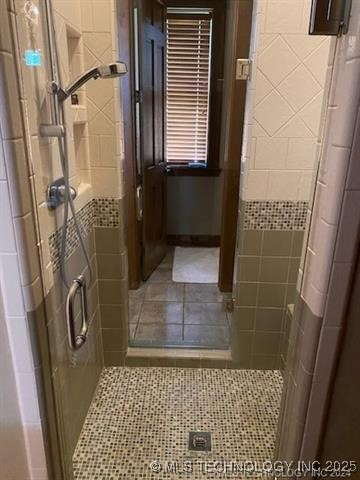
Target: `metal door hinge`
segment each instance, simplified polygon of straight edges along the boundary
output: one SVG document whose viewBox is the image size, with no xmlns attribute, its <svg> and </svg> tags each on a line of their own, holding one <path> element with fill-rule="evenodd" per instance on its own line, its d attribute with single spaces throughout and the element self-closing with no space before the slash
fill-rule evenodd
<svg viewBox="0 0 360 480">
<path fill-rule="evenodd" d="M 238 58 L 236 61 L 236 80 L 249 80 L 251 76 L 251 60 Z"/>
<path fill-rule="evenodd" d="M 135 93 L 135 102 L 137 103 L 141 103 L 142 101 L 142 94 L 141 90 L 136 90 Z"/>
</svg>

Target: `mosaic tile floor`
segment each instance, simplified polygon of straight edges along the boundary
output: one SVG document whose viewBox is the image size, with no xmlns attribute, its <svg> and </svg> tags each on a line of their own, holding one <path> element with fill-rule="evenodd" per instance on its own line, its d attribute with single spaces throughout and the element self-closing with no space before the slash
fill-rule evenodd
<svg viewBox="0 0 360 480">
<path fill-rule="evenodd" d="M 75 480 L 188 479 L 226 478 L 210 473 L 212 462 L 229 462 L 254 461 L 261 462 L 272 459 L 282 387 L 282 377 L 278 371 L 197 369 L 111 367 L 104 369 L 96 394 L 87 416 L 73 459 Z M 189 452 L 188 447 L 188 436 L 190 431 L 210 431 L 212 436 L 212 452 Z M 160 462 L 151 465 L 156 469 L 162 468 L 158 474 L 150 469 L 151 462 Z M 227 478 L 243 478 L 238 474 Z M 192 473 L 181 472 L 182 468 L 189 472 L 192 468 Z"/>
<path fill-rule="evenodd" d="M 171 346 L 228 349 L 230 336 L 231 312 L 228 311 L 228 299 L 231 298 L 231 294 L 220 292 L 216 284 L 207 284 L 177 283 L 172 281 L 172 272 L 174 249 L 170 246 L 167 255 L 147 281 L 142 284 L 138 290 L 129 290 L 130 318 L 130 346 Z"/>
</svg>

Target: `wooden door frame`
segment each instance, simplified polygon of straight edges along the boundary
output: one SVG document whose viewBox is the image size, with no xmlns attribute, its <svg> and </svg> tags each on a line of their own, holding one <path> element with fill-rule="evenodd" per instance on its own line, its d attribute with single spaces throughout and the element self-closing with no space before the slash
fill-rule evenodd
<svg viewBox="0 0 360 480">
<path fill-rule="evenodd" d="M 133 36 L 133 21 L 132 17 L 133 11 L 133 0 L 116 0 L 117 33 L 119 60 L 124 61 L 128 69 L 128 74 L 123 77 L 121 84 L 121 103 L 123 111 L 124 139 L 124 149 L 125 153 L 124 168 L 125 204 L 123 219 L 125 222 L 125 227 L 127 243 L 128 265 L 128 280 L 130 289 L 136 289 L 140 286 L 141 280 L 141 223 L 137 218 L 137 208 L 136 191 L 139 181 L 136 167 L 135 140 L 135 122 L 133 105 L 135 104 L 134 79 Z"/>
<path fill-rule="evenodd" d="M 247 82 L 235 80 L 236 58 L 248 58 L 250 45 L 253 0 L 238 0 L 231 3 L 233 8 L 233 29 L 231 37 L 226 39 L 226 46 L 232 47 L 230 67 L 225 66 L 223 91 L 228 95 L 223 101 L 224 112 L 229 112 L 224 117 L 222 132 L 223 178 L 222 209 L 220 249 L 219 279 L 218 284 L 221 291 L 231 291 L 233 286 L 233 278 L 237 230 L 241 156 Z M 132 24 L 133 0 L 116 0 L 118 47 L 119 59 L 127 63 L 128 73 L 123 79 L 121 93 L 123 110 L 125 159 L 124 163 L 125 207 L 124 218 L 126 226 L 129 289 L 137 289 L 141 282 L 141 224 L 137 219 L 136 189 L 138 185 L 135 156 L 134 91 L 133 31 Z"/>
<path fill-rule="evenodd" d="M 231 3 L 232 13 L 226 15 L 233 20 L 231 33 L 227 32 L 230 37 L 226 39 L 225 48 L 231 48 L 230 61 L 225 65 L 224 78 L 224 93 L 223 106 L 224 118 L 222 128 L 222 142 L 221 155 L 223 155 L 223 177 L 222 212 L 220 242 L 220 257 L 218 286 L 221 291 L 232 291 L 237 232 L 239 200 L 241 157 L 245 112 L 247 81 L 241 80 L 236 80 L 236 58 L 249 58 L 252 21 L 253 0 L 239 0 Z"/>
</svg>

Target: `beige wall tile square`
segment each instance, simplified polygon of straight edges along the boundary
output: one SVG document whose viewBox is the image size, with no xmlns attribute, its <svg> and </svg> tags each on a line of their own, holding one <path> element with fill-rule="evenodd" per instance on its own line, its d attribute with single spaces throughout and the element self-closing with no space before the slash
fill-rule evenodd
<svg viewBox="0 0 360 480">
<path fill-rule="evenodd" d="M 245 188 L 245 199 L 250 200 L 256 200 L 267 199 L 268 183 L 269 171 L 258 171 L 252 170 L 248 172 L 246 185 Z"/>
<path fill-rule="evenodd" d="M 301 172 L 287 171 L 269 171 L 268 193 L 267 200 L 298 200 L 298 189 L 299 183 L 301 176 Z"/>
<path fill-rule="evenodd" d="M 80 3 L 81 15 L 82 31 L 85 32 L 90 32 L 94 30 L 94 20 L 93 15 L 92 0 L 81 0 Z"/>
<path fill-rule="evenodd" d="M 298 200 L 306 201 L 310 201 L 311 190 L 313 177 L 313 173 L 314 172 L 311 171 L 307 172 L 302 172 L 301 174 L 298 193 Z"/>
<path fill-rule="evenodd" d="M 101 166 L 100 151 L 100 136 L 95 134 L 91 134 L 89 137 L 89 146 L 90 160 L 91 166 Z"/>
<path fill-rule="evenodd" d="M 92 172 L 92 178 L 94 194 L 95 197 L 118 197 L 120 188 L 119 187 L 119 175 L 117 169 L 113 168 L 103 168 L 95 167 Z"/>
<path fill-rule="evenodd" d="M 302 138 L 290 138 L 289 142 L 289 146 L 287 154 L 286 167 L 288 169 L 298 170 L 303 169 L 313 169 L 316 157 L 317 145 L 316 139 Z"/>
<path fill-rule="evenodd" d="M 87 83 L 86 88 L 87 97 L 96 105 L 99 110 L 103 109 L 106 104 L 114 97 L 114 92 L 113 83 L 111 80 L 103 81 L 92 80 Z"/>
<path fill-rule="evenodd" d="M 112 121 L 105 115 L 100 111 L 98 111 L 98 112 L 94 117 L 89 123 L 89 131 L 90 135 L 94 134 L 101 135 L 110 135 L 114 133 L 114 129 Z"/>
<path fill-rule="evenodd" d="M 314 97 L 311 101 L 300 110 L 299 114 L 304 122 L 308 126 L 311 131 L 313 135 L 317 137 L 319 132 L 320 120 L 322 108 L 323 100 L 323 95 L 322 90 L 318 95 Z"/>
<path fill-rule="evenodd" d="M 93 56 L 99 60 L 110 47 L 111 50 L 111 37 L 110 33 L 98 32 L 93 32 L 89 33 L 85 33 L 83 36 L 84 46 L 91 52 Z"/>
<path fill-rule="evenodd" d="M 263 50 L 264 50 L 274 41 L 277 36 L 276 34 L 269 34 L 263 33 L 259 35 L 257 49 L 260 54 Z"/>
<path fill-rule="evenodd" d="M 275 137 L 298 138 L 311 138 L 316 136 L 313 133 L 298 114 L 296 114 L 277 131 L 274 135 Z"/>
<path fill-rule="evenodd" d="M 75 2 L 72 0 L 55 0 L 54 5 L 55 11 L 61 15 L 69 24 L 74 26 L 81 32 L 81 19 L 80 6 L 80 2 Z"/>
<path fill-rule="evenodd" d="M 255 168 L 257 169 L 264 170 L 268 169 L 269 170 L 274 169 L 278 170 L 286 168 L 286 162 L 288 146 L 288 139 L 284 138 L 258 138 L 256 147 Z"/>
<path fill-rule="evenodd" d="M 99 32 L 111 32 L 111 3 L 107 0 L 92 0 L 93 18 L 94 25 L 94 29 Z"/>
<path fill-rule="evenodd" d="M 308 56 L 308 57 L 304 59 L 304 63 L 309 70 L 322 87 L 324 88 L 329 58 L 330 43 L 330 39 L 328 38 L 320 44 L 320 46 Z"/>
<path fill-rule="evenodd" d="M 302 61 L 324 42 L 325 39 L 321 36 L 311 36 L 307 34 L 297 34 L 292 33 L 288 34 L 282 35 L 283 39 L 288 43 L 291 48 Z"/>
<path fill-rule="evenodd" d="M 258 122 L 254 119 L 253 121 L 252 130 L 252 136 L 256 138 L 259 137 L 268 137 L 268 135 L 266 131 L 260 126 Z"/>
<path fill-rule="evenodd" d="M 255 167 L 256 149 L 257 142 L 257 138 L 255 137 L 251 139 L 250 144 L 250 150 L 249 154 L 250 166 L 249 164 L 250 169 L 256 168 Z M 245 168 L 246 166 L 246 160 L 245 162 Z"/>
<path fill-rule="evenodd" d="M 302 33 L 302 25 L 304 2 L 303 0 L 271 0 L 267 2 L 266 10 L 265 29 L 265 33 Z"/>
<path fill-rule="evenodd" d="M 285 123 L 289 121 L 294 114 L 293 110 L 283 98 L 274 89 L 267 97 L 255 107 L 254 113 L 254 117 L 263 129 L 271 136 L 275 134 Z"/>
<path fill-rule="evenodd" d="M 100 157 L 102 166 L 110 166 L 115 167 L 117 162 L 116 161 L 116 137 L 113 133 L 113 135 L 100 136 Z"/>
<path fill-rule="evenodd" d="M 296 111 L 297 111 L 312 99 L 316 94 L 320 92 L 321 88 L 320 84 L 317 82 L 304 65 L 301 64 L 285 79 L 279 84 L 277 88 L 279 92 L 291 106 Z"/>
<path fill-rule="evenodd" d="M 273 87 L 271 83 L 270 82 L 258 68 L 256 73 L 255 88 L 255 99 L 254 97 L 255 104 L 257 104 L 268 94 L 272 91 Z"/>
<path fill-rule="evenodd" d="M 259 56 L 258 63 L 258 67 L 262 72 L 271 82 L 275 86 L 279 84 L 300 62 L 298 58 L 283 39 L 279 35 Z"/>
</svg>

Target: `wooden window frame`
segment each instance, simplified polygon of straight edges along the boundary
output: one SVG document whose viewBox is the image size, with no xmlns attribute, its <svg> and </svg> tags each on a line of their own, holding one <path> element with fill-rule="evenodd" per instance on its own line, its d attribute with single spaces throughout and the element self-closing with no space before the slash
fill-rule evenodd
<svg viewBox="0 0 360 480">
<path fill-rule="evenodd" d="M 210 70 L 209 114 L 208 143 L 208 155 L 206 167 L 200 169 L 190 168 L 185 165 L 180 165 L 168 164 L 167 171 L 168 175 L 184 176 L 219 176 L 221 172 L 220 163 L 220 143 L 222 106 L 224 61 L 223 48 L 225 40 L 225 18 L 226 10 L 224 0 L 167 0 L 166 7 L 201 8 L 212 8 L 213 27 L 212 36 L 212 56 Z"/>
</svg>

